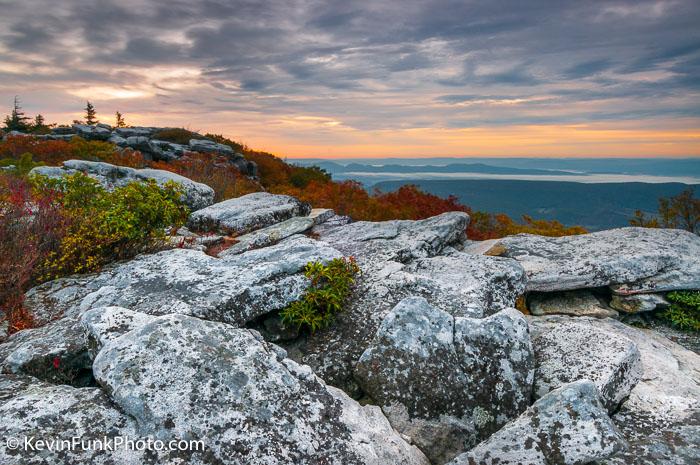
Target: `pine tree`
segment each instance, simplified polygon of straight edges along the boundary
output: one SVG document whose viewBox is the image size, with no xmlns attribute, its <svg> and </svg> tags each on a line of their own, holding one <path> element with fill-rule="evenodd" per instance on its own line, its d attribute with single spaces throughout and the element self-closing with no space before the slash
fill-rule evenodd
<svg viewBox="0 0 700 465">
<path fill-rule="evenodd" d="M 43 115 L 37 114 L 31 127 L 31 132 L 37 134 L 42 134 L 50 132 L 50 126 L 46 124 Z"/>
<path fill-rule="evenodd" d="M 118 111 L 116 111 L 116 127 L 121 128 L 126 127 L 126 124 L 122 114 Z"/>
<path fill-rule="evenodd" d="M 86 109 L 85 107 L 86 114 L 86 118 L 85 120 L 86 124 L 90 125 L 94 125 L 98 123 L 99 122 L 96 117 L 96 111 L 94 106 L 88 101 L 87 100 Z"/>
<path fill-rule="evenodd" d="M 19 131 L 24 132 L 29 129 L 29 122 L 30 118 L 26 116 L 21 107 L 19 97 L 15 95 L 13 107 L 11 114 L 5 118 L 5 126 L 8 131 Z"/>
</svg>

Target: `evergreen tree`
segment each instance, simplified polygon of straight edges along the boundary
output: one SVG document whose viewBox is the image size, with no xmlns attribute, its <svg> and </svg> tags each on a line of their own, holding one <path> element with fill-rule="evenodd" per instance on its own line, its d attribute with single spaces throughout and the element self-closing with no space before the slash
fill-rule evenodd
<svg viewBox="0 0 700 465">
<path fill-rule="evenodd" d="M 92 102 L 87 101 L 86 108 L 85 107 L 86 114 L 86 118 L 85 120 L 86 124 L 90 125 L 94 125 L 98 123 L 99 122 L 96 117 L 96 112 L 95 107 L 90 103 Z"/>
<path fill-rule="evenodd" d="M 50 132 L 50 126 L 46 124 L 43 115 L 37 114 L 31 127 L 31 132 L 37 134 L 44 134 Z"/>
<path fill-rule="evenodd" d="M 5 126 L 8 131 L 19 131 L 24 132 L 28 130 L 30 126 L 28 122 L 30 118 L 26 116 L 22 109 L 20 105 L 19 97 L 15 95 L 13 107 L 11 114 L 5 118 Z"/>
<path fill-rule="evenodd" d="M 116 111 L 116 127 L 121 128 L 126 127 L 126 124 L 122 114 L 118 111 Z"/>
</svg>

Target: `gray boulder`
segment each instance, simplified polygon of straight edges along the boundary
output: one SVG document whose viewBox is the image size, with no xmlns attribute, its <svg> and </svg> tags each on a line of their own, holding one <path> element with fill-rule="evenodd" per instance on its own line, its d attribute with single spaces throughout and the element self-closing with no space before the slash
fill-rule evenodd
<svg viewBox="0 0 700 465">
<path fill-rule="evenodd" d="M 585 322 L 593 327 L 631 340 L 637 347 L 641 355 L 643 373 L 641 378 L 617 412 L 613 416 L 613 421 L 623 434 L 629 445 L 628 450 L 598 463 L 616 465 L 631 465 L 651 463 L 658 465 L 696 464 L 700 459 L 700 369 L 700 355 L 685 349 L 652 330 L 637 329 L 612 319 L 599 319 L 577 318 L 578 322 Z M 558 325 L 571 323 L 571 317 L 552 316 L 533 319 L 537 323 L 530 325 L 534 335 L 553 331 Z"/>
<path fill-rule="evenodd" d="M 148 138 L 158 130 L 158 128 L 148 127 L 126 127 L 124 128 L 115 128 L 114 131 L 116 134 L 124 138 L 135 137 L 144 137 Z"/>
<path fill-rule="evenodd" d="M 126 138 L 126 145 L 131 148 L 148 154 L 152 153 L 152 148 L 149 137 L 145 136 L 130 136 Z"/>
<path fill-rule="evenodd" d="M 202 231 L 220 231 L 232 234 L 242 234 L 269 226 L 297 216 L 306 216 L 310 211 L 310 206 L 290 196 L 270 194 L 263 192 L 256 192 L 214 204 L 193 212 L 190 216 L 188 223 L 190 229 Z"/>
<path fill-rule="evenodd" d="M 331 209 L 323 208 L 313 208 L 309 214 L 309 217 L 313 219 L 315 225 L 324 223 L 335 216 L 335 212 Z"/>
<path fill-rule="evenodd" d="M 168 315 L 156 319 L 106 343 L 95 359 L 94 375 L 120 409 L 136 420 L 139 433 L 162 439 L 175 437 L 204 439 L 207 453 L 179 452 L 179 459 L 185 463 L 268 465 L 306 463 L 377 465 L 393 464 L 428 465 L 428 461 L 416 448 L 409 445 L 391 427 L 377 407 L 362 407 L 341 392 L 326 386 L 309 369 L 284 358 L 284 351 L 264 342 L 254 331 L 180 315 Z"/>
<path fill-rule="evenodd" d="M 51 133 L 54 135 L 68 135 L 75 134 L 75 130 L 71 127 L 65 126 L 58 126 L 51 129 Z"/>
<path fill-rule="evenodd" d="M 110 190 L 135 182 L 147 180 L 155 180 L 160 186 L 172 180 L 183 187 L 183 202 L 192 209 L 199 209 L 212 204 L 214 197 L 213 189 L 204 184 L 193 181 L 183 176 L 168 171 L 152 169 L 136 169 L 128 167 L 118 166 L 102 162 L 95 162 L 79 160 L 70 160 L 64 162 L 62 167 L 36 167 L 29 173 L 55 178 L 80 172 L 84 173 L 99 182 L 105 189 Z"/>
<path fill-rule="evenodd" d="M 548 292 L 615 285 L 615 293 L 626 294 L 656 292 L 700 288 L 700 262 L 696 259 L 700 254 L 700 237 L 687 231 L 668 229 L 634 228 L 621 228 L 588 234 L 562 237 L 548 237 L 522 234 L 502 238 L 496 243 L 504 249 L 500 255 L 518 260 L 526 270 L 528 279 L 528 291 Z"/>
<path fill-rule="evenodd" d="M 113 133 L 107 141 L 119 147 L 123 148 L 128 146 L 128 144 L 127 139 L 122 137 L 115 133 Z"/>
<path fill-rule="evenodd" d="M 18 465 L 75 464 L 116 465 L 140 465 L 154 462 L 152 457 L 148 458 L 145 452 L 120 448 L 116 450 L 78 449 L 73 450 L 56 445 L 52 450 L 47 445 L 39 450 L 37 441 L 71 441 L 74 436 L 86 444 L 106 438 L 127 437 L 131 440 L 139 439 L 134 422 L 130 417 L 116 409 L 110 399 L 98 388 L 75 388 L 70 386 L 48 384 L 27 376 L 9 375 L 0 375 L 0 435 L 3 439 L 0 443 L 0 463 Z M 11 449 L 5 441 L 10 438 L 20 440 L 21 448 Z M 31 446 L 24 448 L 25 437 Z"/>
<path fill-rule="evenodd" d="M 565 384 L 582 379 L 588 379 L 594 382 L 598 388 L 603 405 L 611 412 L 615 411 L 623 400 L 627 398 L 642 377 L 642 365 L 640 353 L 636 345 L 628 338 L 615 332 L 606 331 L 596 326 L 596 320 L 586 319 L 574 319 L 553 326 L 539 326 L 537 318 L 532 318 L 533 334 L 532 344 L 534 349 L 536 365 L 534 388 L 536 398 L 542 397 L 551 391 Z"/>
<path fill-rule="evenodd" d="M 599 301 L 594 294 L 586 290 L 577 290 L 558 293 L 534 293 L 530 295 L 528 303 L 528 308 L 531 313 L 538 316 L 556 314 L 565 314 L 575 316 L 588 316 L 601 318 L 610 317 L 615 317 L 619 314 L 616 311 L 609 308 Z"/>
<path fill-rule="evenodd" d="M 230 146 L 222 144 L 206 139 L 191 139 L 189 142 L 189 150 L 194 152 L 207 153 L 216 153 L 226 155 L 234 155 L 234 150 Z"/>
<path fill-rule="evenodd" d="M 177 313 L 242 325 L 264 314 L 284 307 L 301 296 L 310 282 L 301 272 L 309 261 L 325 261 L 340 257 L 340 253 L 324 244 L 302 236 L 293 236 L 273 246 L 221 259 L 215 258 L 199 251 L 187 249 L 172 249 L 149 255 L 142 255 L 128 262 L 117 264 L 96 275 L 87 277 L 67 278 L 58 282 L 49 282 L 34 288 L 27 293 L 27 306 L 39 314 L 74 314 L 98 307 L 118 306 L 153 315 Z"/>
<path fill-rule="evenodd" d="M 385 318 L 374 339 L 357 363 L 356 374 L 364 391 L 381 407 L 395 429 L 411 438 L 433 463 L 443 463 L 475 445 L 524 411 L 529 405 L 533 375 L 533 358 L 526 319 L 517 310 L 508 309 L 484 319 L 454 317 L 429 305 L 424 298 L 407 298 L 397 305 Z"/>
<path fill-rule="evenodd" d="M 74 124 L 72 128 L 77 135 L 87 140 L 98 140 L 105 141 L 109 139 L 112 133 L 111 129 L 106 128 L 101 126 L 93 125 Z"/>
<path fill-rule="evenodd" d="M 154 159 L 169 161 L 181 158 L 186 152 L 190 151 L 189 146 L 153 139 L 149 143 L 149 150 Z"/>
<path fill-rule="evenodd" d="M 586 379 L 560 387 L 541 398 L 519 417 L 506 425 L 499 431 L 471 450 L 455 458 L 447 465 L 514 465 L 518 464 L 539 465 L 553 464 L 564 465 L 572 465 L 585 464 L 609 457 L 624 449 L 625 444 L 619 432 L 608 416 L 606 411 L 600 403 L 595 385 Z"/>
<path fill-rule="evenodd" d="M 223 257 L 242 253 L 246 251 L 269 246 L 274 244 L 292 235 L 302 233 L 310 229 L 314 224 L 314 219 L 307 217 L 294 217 L 284 221 L 249 233 L 236 238 L 236 243 L 229 248 L 220 253 L 218 257 Z"/>
<path fill-rule="evenodd" d="M 130 331 L 146 324 L 153 320 L 155 317 L 147 314 L 130 310 L 122 307 L 112 306 L 108 307 L 100 307 L 92 309 L 83 313 L 80 318 L 80 324 L 86 336 L 87 344 L 91 358 L 94 358 L 101 348 L 107 343 L 118 338 Z"/>
</svg>

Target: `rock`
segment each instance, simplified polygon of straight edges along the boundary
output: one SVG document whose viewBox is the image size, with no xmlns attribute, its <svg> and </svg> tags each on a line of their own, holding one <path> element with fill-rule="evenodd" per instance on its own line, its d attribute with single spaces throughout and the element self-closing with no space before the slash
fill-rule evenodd
<svg viewBox="0 0 700 465">
<path fill-rule="evenodd" d="M 135 137 L 144 137 L 148 138 L 157 131 L 158 128 L 146 127 L 126 127 L 124 128 L 115 128 L 114 131 L 116 134 L 124 138 Z"/>
<path fill-rule="evenodd" d="M 353 376 L 353 366 L 371 341 L 383 319 L 403 298 L 422 295 L 433 306 L 454 316 L 483 317 L 512 306 L 525 287 L 524 269 L 514 260 L 496 257 L 486 257 L 464 254 L 453 249 L 451 245 L 459 246 L 467 220 L 462 213 L 441 215 L 420 221 L 388 222 L 388 229 L 394 227 L 394 233 L 369 239 L 361 234 L 362 228 L 353 227 L 354 223 L 343 226 L 329 226 L 327 222 L 312 229 L 312 233 L 318 231 L 321 240 L 328 241 L 347 256 L 355 256 L 362 270 L 350 303 L 345 311 L 337 315 L 335 324 L 316 332 L 313 337 L 285 345 L 293 359 L 310 366 L 328 383 L 341 388 L 355 397 L 363 395 Z"/>
<path fill-rule="evenodd" d="M 108 124 L 104 123 L 97 123 L 95 126 L 99 128 L 105 129 L 110 131 L 111 133 L 113 127 Z"/>
<path fill-rule="evenodd" d="M 47 443 L 43 450 L 32 450 L 31 446 L 24 449 L 25 438 L 36 448 L 39 441 L 71 441 L 74 437 L 86 444 L 107 438 L 125 437 L 136 441 L 139 437 L 132 419 L 115 408 L 109 398 L 98 388 L 76 388 L 64 385 L 51 385 L 26 376 L 10 375 L 0 375 L 0 435 L 4 439 L 0 443 L 0 463 L 19 465 L 68 464 L 120 465 L 139 465 L 153 462 L 147 459 L 145 452 L 120 448 L 116 450 L 98 450 L 94 447 L 81 449 L 61 448 L 57 443 L 51 450 Z M 20 439 L 20 448 L 10 449 L 6 442 L 8 438 Z"/>
<path fill-rule="evenodd" d="M 70 135 L 75 134 L 75 130 L 71 127 L 65 126 L 58 126 L 51 129 L 51 133 L 54 135 Z"/>
<path fill-rule="evenodd" d="M 624 448 L 624 441 L 599 401 L 595 385 L 586 379 L 560 387 L 541 398 L 519 417 L 506 425 L 499 431 L 471 450 L 455 458 L 449 465 L 458 465 L 559 464 L 563 465 L 583 464 L 610 457 Z"/>
<path fill-rule="evenodd" d="M 31 137 L 31 135 L 19 131 L 14 130 L 10 131 L 9 131 L 3 135 L 3 140 L 5 140 L 9 137 Z"/>
<path fill-rule="evenodd" d="M 538 318 L 532 318 L 530 323 L 534 326 L 532 342 L 534 350 L 536 366 L 534 386 L 535 397 L 538 398 L 565 384 L 582 379 L 588 379 L 594 382 L 598 388 L 603 405 L 611 412 L 615 411 L 623 400 L 627 398 L 642 376 L 642 365 L 640 353 L 636 345 L 626 337 L 614 332 L 606 331 L 596 326 L 596 320 L 586 319 L 572 319 L 552 327 L 548 326 L 538 329 Z"/>
<path fill-rule="evenodd" d="M 611 299 L 610 306 L 615 309 L 627 313 L 636 313 L 652 311 L 658 308 L 664 308 L 669 306 L 670 304 L 661 294 L 641 294 L 623 295 L 613 294 Z"/>
<path fill-rule="evenodd" d="M 242 234 L 276 224 L 296 216 L 306 216 L 310 211 L 309 205 L 290 196 L 269 194 L 264 192 L 256 192 L 214 204 L 194 212 L 190 216 L 188 223 L 190 229 L 205 231 L 219 231 L 232 234 Z"/>
<path fill-rule="evenodd" d="M 433 463 L 443 463 L 487 437 L 526 409 L 530 400 L 533 375 L 533 357 L 526 320 L 517 310 L 507 309 L 485 319 L 456 318 L 431 306 L 422 298 L 407 298 L 398 304 L 383 321 L 374 339 L 357 363 L 356 374 L 364 390 L 383 410 L 394 428 L 411 438 Z"/>
<path fill-rule="evenodd" d="M 107 141 L 113 144 L 123 148 L 128 146 L 128 142 L 127 139 L 122 137 L 115 133 L 113 133 Z"/>
<path fill-rule="evenodd" d="M 309 218 L 313 219 L 315 225 L 324 223 L 335 216 L 335 212 L 331 209 L 321 208 L 313 208 L 309 214 Z"/>
<path fill-rule="evenodd" d="M 168 171 L 152 169 L 137 169 L 109 164 L 102 162 L 95 162 L 80 160 L 71 160 L 63 162 L 63 167 L 36 167 L 29 173 L 46 176 L 52 178 L 57 178 L 78 172 L 82 172 L 99 182 L 105 189 L 110 190 L 127 185 L 132 182 L 154 179 L 160 186 L 172 180 L 184 188 L 183 201 L 188 207 L 195 209 L 203 208 L 212 204 L 214 197 L 213 189 L 204 184 L 193 181 L 185 177 Z"/>
<path fill-rule="evenodd" d="M 150 143 L 150 139 L 146 136 L 130 136 L 126 138 L 126 145 L 135 150 L 151 154 L 153 150 Z"/>
<path fill-rule="evenodd" d="M 266 313 L 283 308 L 303 294 L 310 283 L 301 271 L 309 261 L 326 261 L 342 256 L 339 252 L 320 242 L 301 236 L 293 236 L 273 246 L 221 259 L 212 257 L 200 251 L 185 249 L 172 249 L 149 255 L 142 255 L 128 262 L 116 264 L 96 275 L 43 284 L 27 292 L 27 307 L 39 314 L 72 314 L 98 307 L 118 306 L 153 315 L 176 313 L 197 316 L 206 319 L 242 325 Z"/>
<path fill-rule="evenodd" d="M 28 329 L 15 333 L 0 346 L 0 367 L 3 373 L 24 374 L 31 375 L 46 381 L 77 386 L 86 386 L 92 382 L 91 364 L 87 352 L 87 339 L 76 318 L 65 318 L 49 323 L 45 326 L 34 329 Z"/>
<path fill-rule="evenodd" d="M 695 464 L 700 460 L 700 392 L 700 356 L 677 345 L 654 331 L 633 328 L 615 320 L 578 318 L 579 321 L 587 321 L 592 326 L 631 340 L 637 347 L 641 355 L 643 371 L 642 377 L 613 419 L 629 444 L 628 450 L 615 457 L 599 462 L 613 465 L 651 463 L 659 465 Z M 558 325 L 570 321 L 570 317 L 541 317 L 532 329 L 539 332 L 551 331 Z"/>
<path fill-rule="evenodd" d="M 226 155 L 234 155 L 234 150 L 230 146 L 222 144 L 206 139 L 191 139 L 189 142 L 189 150 L 194 152 L 207 153 L 216 153 Z"/>
<path fill-rule="evenodd" d="M 254 161 L 247 160 L 240 154 L 236 153 L 234 156 L 229 158 L 229 162 L 235 166 L 243 175 L 254 178 L 257 177 L 258 171 L 257 165 Z"/>
<path fill-rule="evenodd" d="M 501 255 L 518 260 L 526 270 L 528 278 L 528 291 L 548 292 L 607 286 L 615 283 L 615 292 L 622 294 L 645 293 L 700 288 L 700 262 L 695 257 L 700 256 L 700 237 L 686 231 L 670 229 L 635 228 L 622 228 L 586 234 L 561 237 L 548 237 L 523 234 L 502 238 L 497 242 L 507 250 Z"/>
<path fill-rule="evenodd" d="M 179 158 L 189 151 L 189 147 L 187 146 L 170 142 L 152 139 L 149 143 L 150 147 L 150 151 L 154 159 L 159 160 L 171 161 Z"/>
<path fill-rule="evenodd" d="M 140 433 L 163 439 L 174 437 L 203 439 L 206 445 L 206 454 L 179 452 L 179 459 L 184 463 L 273 465 L 307 463 L 383 465 L 387 464 L 428 465 L 428 461 L 416 448 L 409 445 L 392 428 L 377 407 L 362 407 L 339 391 L 325 386 L 309 369 L 284 358 L 284 351 L 263 341 L 255 331 L 180 315 L 170 315 L 160 317 L 106 344 L 93 362 L 95 377 L 109 393 L 117 406 L 136 420 Z"/>
<path fill-rule="evenodd" d="M 102 346 L 130 331 L 146 324 L 153 320 L 155 317 L 144 313 L 132 311 L 122 307 L 113 306 L 109 307 L 99 307 L 85 312 L 81 315 L 80 322 L 82 328 L 87 335 L 89 351 L 91 358 L 94 358 Z"/>
<path fill-rule="evenodd" d="M 87 140 L 98 140 L 105 141 L 109 139 L 111 135 L 111 130 L 97 125 L 92 125 L 74 124 L 72 127 L 76 134 L 81 137 Z"/>
<path fill-rule="evenodd" d="M 311 228 L 314 224 L 314 220 L 308 217 L 294 217 L 284 221 L 249 233 L 236 238 L 237 242 L 229 248 L 220 253 L 218 257 L 223 257 L 242 253 L 249 250 L 270 246 L 292 235 L 302 233 Z"/>
<path fill-rule="evenodd" d="M 604 306 L 590 291 L 580 290 L 582 291 L 570 291 L 559 293 L 534 293 L 529 296 L 528 303 L 528 308 L 531 313 L 536 316 L 555 314 L 563 314 L 577 316 L 589 316 L 602 318 L 619 316 L 617 312 Z"/>
</svg>

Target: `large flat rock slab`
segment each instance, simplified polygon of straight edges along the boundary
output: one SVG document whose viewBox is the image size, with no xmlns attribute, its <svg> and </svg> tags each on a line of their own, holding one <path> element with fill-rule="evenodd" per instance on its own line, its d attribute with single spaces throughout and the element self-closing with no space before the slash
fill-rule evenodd
<svg viewBox="0 0 700 465">
<path fill-rule="evenodd" d="M 153 180 L 161 186 L 170 181 L 178 183 L 184 188 L 183 201 L 190 209 L 197 210 L 212 204 L 214 199 L 214 190 L 207 185 L 193 181 L 183 176 L 165 170 L 149 169 L 137 169 L 113 165 L 108 163 L 79 160 L 68 160 L 60 167 L 36 167 L 29 173 L 46 176 L 52 178 L 59 178 L 64 176 L 81 172 L 96 180 L 106 189 L 110 191 L 118 187 L 122 187 L 132 182 Z"/>
<path fill-rule="evenodd" d="M 199 231 L 213 231 L 224 232 L 228 234 L 240 235 L 276 224 L 297 216 L 307 216 L 312 208 L 307 204 L 291 196 L 270 194 L 263 192 L 257 192 L 220 202 L 194 212 L 190 216 L 188 223 L 189 228 Z"/>
<path fill-rule="evenodd" d="M 338 390 L 327 386 L 307 368 L 285 358 L 284 351 L 264 341 L 255 331 L 181 315 L 166 315 L 155 319 L 105 343 L 94 361 L 94 376 L 107 391 L 116 405 L 135 420 L 140 433 L 158 438 L 191 437 L 202 439 L 206 445 L 206 452 L 178 452 L 181 463 L 273 465 L 308 463 L 336 465 L 428 465 L 428 461 L 418 449 L 408 444 L 390 425 L 378 407 L 363 407 Z"/>
<path fill-rule="evenodd" d="M 502 238 L 492 247 L 500 247 L 499 255 L 512 258 L 520 262 L 526 271 L 528 280 L 527 290 L 545 292 L 558 291 L 616 285 L 615 291 L 622 294 L 652 292 L 700 288 L 700 237 L 686 231 L 670 229 L 630 228 L 621 228 L 588 234 L 560 237 L 550 237 L 522 234 Z"/>
</svg>

